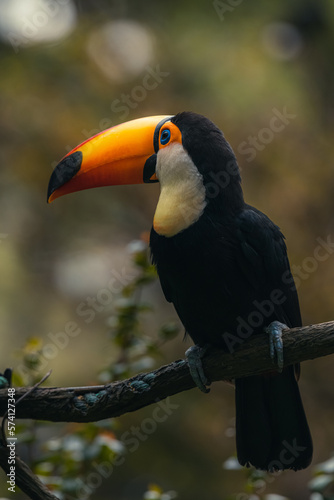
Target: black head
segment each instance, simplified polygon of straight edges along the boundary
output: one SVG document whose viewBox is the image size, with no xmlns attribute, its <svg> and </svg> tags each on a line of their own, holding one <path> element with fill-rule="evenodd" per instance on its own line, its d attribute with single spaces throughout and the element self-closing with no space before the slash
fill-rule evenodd
<svg viewBox="0 0 334 500">
<path fill-rule="evenodd" d="M 229 208 L 237 207 L 243 204 L 243 199 L 240 173 L 236 158 L 230 145 L 219 128 L 211 121 L 202 115 L 191 112 L 181 112 L 173 117 L 171 120 L 180 130 L 182 135 L 182 144 L 196 166 L 202 176 L 206 190 L 208 205 L 215 202 L 220 205 L 229 206 Z"/>
</svg>

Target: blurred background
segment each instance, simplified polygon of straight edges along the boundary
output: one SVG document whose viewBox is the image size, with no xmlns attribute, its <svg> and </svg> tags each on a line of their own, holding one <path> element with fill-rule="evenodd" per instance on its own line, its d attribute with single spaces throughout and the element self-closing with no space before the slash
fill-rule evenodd
<svg viewBox="0 0 334 500">
<path fill-rule="evenodd" d="M 144 2 L 112 0 L 0 0 L 0 48 L 1 66 L 0 89 L 0 303 L 1 333 L 0 372 L 10 365 L 23 377 L 22 352 L 34 342 L 44 346 L 39 378 L 50 369 L 54 370 L 47 384 L 68 386 L 96 384 L 101 380 L 101 370 L 119 356 L 110 336 L 118 294 L 105 292 L 111 277 L 116 277 L 120 289 L 139 273 L 132 256 L 147 238 L 159 192 L 157 185 L 115 187 L 76 193 L 46 205 L 46 191 L 52 169 L 67 152 L 93 134 L 111 126 L 138 117 L 190 110 L 206 115 L 220 127 L 236 153 L 242 173 L 245 198 L 279 225 L 286 237 L 291 266 L 296 278 L 304 324 L 333 321 L 334 285 L 334 252 L 331 246 L 334 226 L 334 91 L 334 4 L 329 0 L 311 0 L 271 2 L 222 1 Z M 175 396 L 171 401 L 177 408 L 140 441 L 138 448 L 93 491 L 91 499 L 139 500 L 152 482 L 186 500 L 250 498 L 242 495 L 247 474 L 242 470 L 228 470 L 225 461 L 235 453 L 234 432 L 234 389 L 225 383 L 215 383 L 209 396 L 195 390 Z M 300 386 L 314 441 L 314 465 L 329 459 L 334 449 L 334 402 L 332 357 L 303 363 Z M 172 307 L 166 303 L 155 279 L 143 288 L 144 299 L 155 310 L 142 316 L 142 330 L 153 342 L 162 323 L 179 322 Z M 304 472 L 284 474 L 265 482 L 262 495 L 273 492 L 296 500 L 310 498 L 308 483 L 315 470 L 311 467 Z M 182 342 L 182 327 L 178 337 L 162 346 L 160 354 L 137 364 L 138 371 L 154 368 L 183 356 L 191 342 Z M 115 432 L 117 438 L 152 417 L 153 406 L 118 419 Z M 47 430 L 48 437 L 64 433 L 61 423 Z M 61 335 L 67 329 L 76 331 L 76 335 Z M 0 494 L 6 495 L 6 486 L 0 486 Z"/>
</svg>

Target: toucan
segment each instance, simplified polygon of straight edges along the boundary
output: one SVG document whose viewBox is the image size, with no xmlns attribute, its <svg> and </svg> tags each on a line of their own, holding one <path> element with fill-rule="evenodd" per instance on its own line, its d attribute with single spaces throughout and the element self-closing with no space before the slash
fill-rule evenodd
<svg viewBox="0 0 334 500">
<path fill-rule="evenodd" d="M 48 187 L 48 202 L 71 192 L 102 186 L 160 182 L 160 194 L 154 216 L 150 239 L 152 260 L 156 267 L 164 295 L 173 304 L 186 332 L 195 344 L 186 352 L 191 373 L 200 390 L 207 392 L 208 381 L 203 370 L 201 359 L 211 346 L 231 352 L 253 335 L 266 331 L 269 336 L 269 353 L 276 362 L 270 372 L 235 380 L 237 458 L 242 465 L 269 471 L 289 469 L 298 470 L 306 468 L 312 460 L 312 441 L 297 383 L 298 366 L 283 366 L 282 329 L 302 326 L 298 297 L 290 269 L 284 237 L 278 227 L 264 214 L 244 202 L 239 168 L 233 150 L 218 127 L 204 116 L 191 112 L 181 112 L 175 115 L 145 117 L 114 126 L 97 134 L 70 151 L 53 170 Z"/>
</svg>

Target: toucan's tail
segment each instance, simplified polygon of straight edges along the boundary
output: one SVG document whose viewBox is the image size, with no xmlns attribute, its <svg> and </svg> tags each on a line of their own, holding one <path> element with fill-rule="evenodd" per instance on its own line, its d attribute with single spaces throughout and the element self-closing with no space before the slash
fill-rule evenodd
<svg viewBox="0 0 334 500">
<path fill-rule="evenodd" d="M 249 377 L 236 380 L 236 438 L 238 459 L 241 465 L 252 466 L 259 469 L 271 471 L 289 469 L 298 470 L 306 468 L 311 462 L 313 449 L 311 437 L 294 372 L 294 368 L 291 366 L 284 369 L 282 373 Z"/>
</svg>

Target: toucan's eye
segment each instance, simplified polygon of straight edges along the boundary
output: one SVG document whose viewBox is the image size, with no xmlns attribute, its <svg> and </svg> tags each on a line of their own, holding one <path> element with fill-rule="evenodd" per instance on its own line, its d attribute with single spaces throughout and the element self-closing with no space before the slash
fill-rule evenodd
<svg viewBox="0 0 334 500">
<path fill-rule="evenodd" d="M 171 135 L 171 133 L 169 129 L 166 129 L 162 131 L 160 139 L 160 143 L 163 145 L 165 145 L 169 142 Z"/>
</svg>

